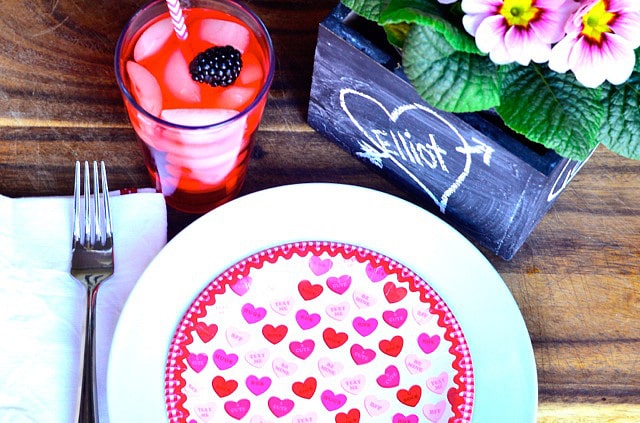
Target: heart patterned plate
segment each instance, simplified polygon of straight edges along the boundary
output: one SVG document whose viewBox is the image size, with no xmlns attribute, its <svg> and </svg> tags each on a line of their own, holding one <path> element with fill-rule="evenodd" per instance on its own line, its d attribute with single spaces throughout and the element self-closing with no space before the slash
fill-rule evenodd
<svg viewBox="0 0 640 423">
<path fill-rule="evenodd" d="M 114 335 L 108 371 L 107 390 L 110 420 L 119 422 L 160 421 L 192 423 L 225 422 L 431 422 L 535 421 L 537 394 L 535 362 L 526 326 L 508 289 L 484 256 L 458 233 L 433 215 L 396 197 L 363 188 L 333 184 L 301 184 L 267 190 L 236 199 L 197 220 L 169 243 L 140 278 L 123 311 Z"/>
<path fill-rule="evenodd" d="M 393 260 L 363 248 L 340 243 L 315 241 L 294 243 L 267 249 L 237 263 L 213 281 L 191 305 L 177 329 L 167 361 L 166 392 L 169 420 L 173 422 L 206 423 L 228 418 L 256 423 L 279 419 L 292 422 L 350 421 L 409 422 L 469 422 L 473 406 L 473 366 L 463 331 L 444 301 L 417 275 Z"/>
</svg>

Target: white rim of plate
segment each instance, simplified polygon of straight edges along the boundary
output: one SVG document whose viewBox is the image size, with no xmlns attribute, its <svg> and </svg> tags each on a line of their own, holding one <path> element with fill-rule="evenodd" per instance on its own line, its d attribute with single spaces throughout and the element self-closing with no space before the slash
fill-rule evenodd
<svg viewBox="0 0 640 423">
<path fill-rule="evenodd" d="M 367 188 L 331 183 L 306 183 L 267 189 L 238 198 L 206 214 L 187 227 L 165 246 L 143 273 L 123 309 L 114 334 L 107 373 L 107 403 L 110 421 L 121 423 L 145 421 L 166 421 L 164 381 L 167 353 L 177 326 L 191 303 L 212 280 L 239 260 L 268 248 L 286 243 L 318 239 L 358 245 L 399 261 L 429 283 L 447 304 L 461 325 L 469 346 L 474 365 L 475 393 L 472 422 L 497 421 L 535 422 L 537 406 L 537 378 L 535 358 L 526 326 L 516 302 L 501 277 L 485 257 L 465 238 L 442 220 L 419 207 L 397 197 Z"/>
</svg>

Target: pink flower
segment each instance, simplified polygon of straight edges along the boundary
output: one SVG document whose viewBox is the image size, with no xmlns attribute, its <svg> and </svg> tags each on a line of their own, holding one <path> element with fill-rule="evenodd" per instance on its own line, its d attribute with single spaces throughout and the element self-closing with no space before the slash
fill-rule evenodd
<svg viewBox="0 0 640 423">
<path fill-rule="evenodd" d="M 588 0 L 582 2 L 581 7 L 570 17 L 565 29 L 567 35 L 553 49 L 548 65 L 552 70 L 563 73 L 571 70 L 584 86 L 592 88 L 599 86 L 606 80 L 613 84 L 620 84 L 626 81 L 632 73 L 635 62 L 634 50 L 640 46 L 640 0 Z"/>
<path fill-rule="evenodd" d="M 465 13 L 463 24 L 466 30 L 475 37 L 477 47 L 484 53 L 488 53 L 490 58 L 494 63 L 501 64 L 516 62 L 525 66 L 531 62 L 544 63 L 549 59 L 552 44 L 558 42 L 565 35 L 564 26 L 567 19 L 579 5 L 573 0 L 462 0 L 462 8 Z"/>
</svg>

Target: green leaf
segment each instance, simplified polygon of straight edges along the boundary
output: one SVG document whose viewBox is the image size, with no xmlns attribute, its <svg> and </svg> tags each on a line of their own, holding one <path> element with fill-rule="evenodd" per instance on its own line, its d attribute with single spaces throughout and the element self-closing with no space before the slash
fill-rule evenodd
<svg viewBox="0 0 640 423">
<path fill-rule="evenodd" d="M 350 8 L 354 12 L 359 15 L 369 20 L 377 22 L 379 21 L 381 11 L 385 9 L 391 0 L 341 0 L 341 3 Z"/>
<path fill-rule="evenodd" d="M 451 15 L 446 7 L 437 3 L 423 0 L 391 0 L 387 7 L 381 11 L 378 22 L 385 27 L 389 25 L 405 23 L 429 27 L 442 34 L 454 49 L 460 51 L 481 54 L 477 48 L 474 39 L 461 27 L 461 19 Z M 459 22 L 460 26 L 456 26 L 450 22 Z"/>
<path fill-rule="evenodd" d="M 515 66 L 500 68 L 503 75 L 501 103 L 496 110 L 507 126 L 531 140 L 554 150 L 562 156 L 583 161 L 598 144 L 597 136 L 600 129 L 605 110 L 600 101 L 600 89 L 587 89 L 579 83 L 571 73 L 563 74 L 555 73 L 547 68 L 533 63 L 527 67 Z"/>
<path fill-rule="evenodd" d="M 405 73 L 420 96 L 433 106 L 444 111 L 455 112 L 469 112 L 489 109 L 496 106 L 500 103 L 499 90 L 499 78 L 497 68 L 486 56 L 480 56 L 459 51 L 451 45 L 444 35 L 429 26 L 413 25 L 405 44 L 403 51 L 403 65 Z"/>
<path fill-rule="evenodd" d="M 423 16 L 430 15 L 439 15 L 440 13 L 439 9 L 436 3 L 422 0 L 391 0 L 385 9 L 381 13 L 379 19 L 380 24 L 396 23 L 400 22 L 411 23 L 419 23 Z"/>
<path fill-rule="evenodd" d="M 640 161 L 640 73 L 635 72 L 626 83 L 618 86 L 606 86 L 604 98 L 605 116 L 598 140 L 610 150 L 620 155 Z"/>
<path fill-rule="evenodd" d="M 388 42 L 397 48 L 402 49 L 408 33 L 412 25 L 405 23 L 400 23 L 396 24 L 390 24 L 383 26 L 386 33 Z"/>
</svg>

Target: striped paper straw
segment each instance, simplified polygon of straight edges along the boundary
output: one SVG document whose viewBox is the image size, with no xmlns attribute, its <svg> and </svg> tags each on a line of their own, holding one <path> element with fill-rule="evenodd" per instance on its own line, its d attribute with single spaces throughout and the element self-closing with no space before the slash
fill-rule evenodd
<svg viewBox="0 0 640 423">
<path fill-rule="evenodd" d="M 175 32 L 179 39 L 183 41 L 187 39 L 188 35 L 187 29 L 179 0 L 166 0 L 169 11 L 171 17 Z"/>
</svg>

